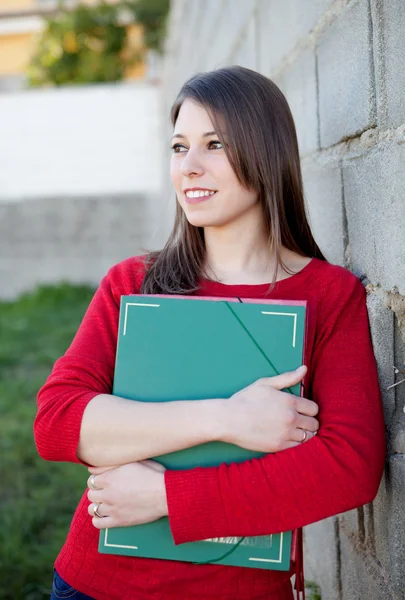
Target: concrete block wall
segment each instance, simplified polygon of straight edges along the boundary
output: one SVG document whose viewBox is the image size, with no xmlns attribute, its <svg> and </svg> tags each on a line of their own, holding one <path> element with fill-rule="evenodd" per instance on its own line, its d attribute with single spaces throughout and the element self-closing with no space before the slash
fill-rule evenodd
<svg viewBox="0 0 405 600">
<path fill-rule="evenodd" d="M 354 271 L 367 288 L 371 330 L 379 372 L 387 429 L 387 457 L 385 473 L 376 501 L 364 507 L 305 528 L 306 578 L 319 586 L 323 600 L 405 600 L 405 384 L 390 387 L 405 377 L 394 371 L 394 365 L 405 372 L 405 60 L 405 4 L 403 0 L 217 0 L 172 0 L 163 76 L 165 113 L 169 114 L 170 105 L 186 79 L 194 73 L 233 64 L 239 64 L 259 71 L 274 80 L 286 94 L 295 119 L 299 141 L 308 212 L 315 236 L 328 259 Z M 171 130 L 166 119 L 168 139 Z"/>
<path fill-rule="evenodd" d="M 39 284 L 52 284 L 62 280 L 74 283 L 87 283 L 96 287 L 111 266 L 119 261 L 149 249 L 153 233 L 153 221 L 150 216 L 148 206 L 158 200 L 156 196 L 139 193 L 88 197 L 65 196 L 0 204 L 0 299 L 9 300 Z"/>
</svg>

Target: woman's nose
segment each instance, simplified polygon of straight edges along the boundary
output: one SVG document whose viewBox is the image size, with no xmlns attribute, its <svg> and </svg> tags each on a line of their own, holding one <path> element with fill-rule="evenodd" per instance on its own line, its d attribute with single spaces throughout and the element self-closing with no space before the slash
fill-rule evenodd
<svg viewBox="0 0 405 600">
<path fill-rule="evenodd" d="M 181 162 L 181 167 L 180 165 L 181 173 L 185 176 L 189 176 L 193 174 L 198 174 L 198 175 L 202 174 L 204 170 L 203 166 L 196 153 L 189 150 L 186 155 Z"/>
</svg>

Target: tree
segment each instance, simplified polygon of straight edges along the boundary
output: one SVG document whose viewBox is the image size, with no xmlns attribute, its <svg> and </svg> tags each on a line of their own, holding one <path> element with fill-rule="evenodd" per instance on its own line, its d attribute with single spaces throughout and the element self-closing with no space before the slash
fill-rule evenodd
<svg viewBox="0 0 405 600">
<path fill-rule="evenodd" d="M 136 22 L 143 25 L 144 31 L 145 47 L 161 52 L 169 4 L 169 0 L 127 0 L 113 5 L 108 4 L 104 1 L 97 5 L 90 6 L 79 4 L 73 11 L 61 11 L 56 17 L 48 18 L 46 27 L 40 38 L 37 51 L 28 70 L 29 84 L 33 87 L 118 81 L 123 78 L 126 68 L 135 64 L 143 59 L 143 50 L 128 51 L 127 42 L 127 27 L 130 22 Z"/>
</svg>

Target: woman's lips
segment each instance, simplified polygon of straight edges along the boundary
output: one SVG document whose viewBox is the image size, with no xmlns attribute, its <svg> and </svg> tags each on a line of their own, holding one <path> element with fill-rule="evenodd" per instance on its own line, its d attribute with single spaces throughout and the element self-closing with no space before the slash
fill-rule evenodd
<svg viewBox="0 0 405 600">
<path fill-rule="evenodd" d="M 208 200 L 212 198 L 218 192 L 213 192 L 215 193 L 208 196 L 204 196 L 192 198 L 186 196 L 185 194 L 185 200 L 187 204 L 197 204 Z"/>
</svg>

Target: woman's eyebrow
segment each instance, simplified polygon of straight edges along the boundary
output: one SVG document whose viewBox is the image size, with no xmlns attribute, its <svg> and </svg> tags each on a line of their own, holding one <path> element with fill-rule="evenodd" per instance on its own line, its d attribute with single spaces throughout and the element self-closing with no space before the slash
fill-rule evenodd
<svg viewBox="0 0 405 600">
<path fill-rule="evenodd" d="M 202 137 L 208 137 L 213 135 L 217 135 L 216 131 L 211 131 L 203 134 Z M 178 133 L 179 134 L 175 134 L 172 136 L 172 140 L 174 138 L 184 138 L 188 137 L 182 134 Z"/>
</svg>

